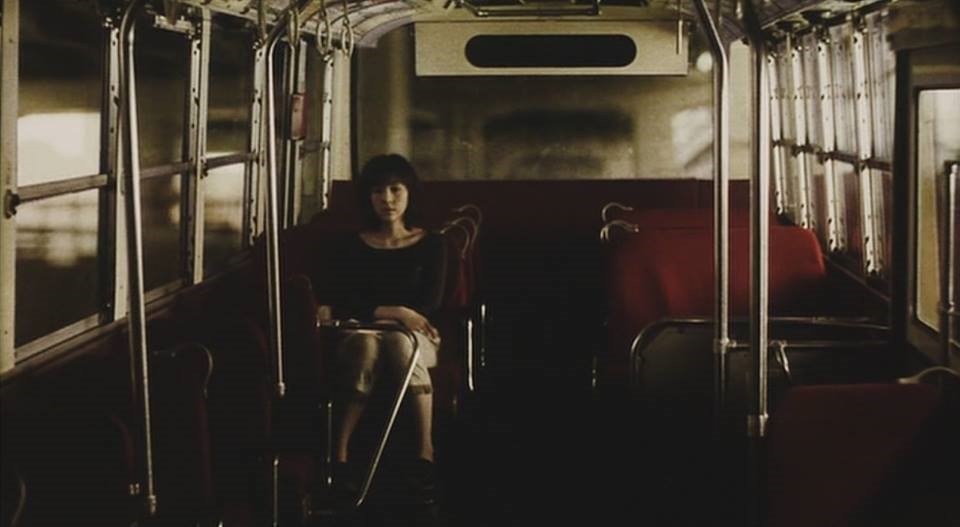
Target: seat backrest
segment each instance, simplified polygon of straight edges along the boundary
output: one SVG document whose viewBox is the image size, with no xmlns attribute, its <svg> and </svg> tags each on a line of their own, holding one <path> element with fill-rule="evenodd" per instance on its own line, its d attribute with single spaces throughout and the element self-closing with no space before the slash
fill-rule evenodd
<svg viewBox="0 0 960 527">
<path fill-rule="evenodd" d="M 231 504 L 254 505 L 262 501 L 268 486 L 262 466 L 269 455 L 272 438 L 273 403 L 274 399 L 272 369 L 265 335 L 256 322 L 249 318 L 215 317 L 208 324 L 209 333 L 202 340 L 213 355 L 214 368 L 207 387 L 207 404 L 210 426 L 213 477 L 220 506 L 229 508 Z"/>
<path fill-rule="evenodd" d="M 870 514 L 870 508 L 881 506 L 882 493 L 901 475 L 901 470 L 924 445 L 923 438 L 934 420 L 939 398 L 936 387 L 919 384 L 859 384 L 807 386 L 792 389 L 771 419 L 768 442 L 768 525 L 775 527 L 822 525 L 856 525 Z"/>
<path fill-rule="evenodd" d="M 612 295 L 611 316 L 631 321 L 631 326 L 640 329 L 661 317 L 713 316 L 714 295 L 713 232 L 706 229 L 644 229 L 623 242 L 611 256 L 608 292 Z M 818 242 L 812 232 L 796 227 L 775 226 L 770 228 L 770 253 L 769 296 L 772 310 L 779 312 L 802 311 L 814 305 L 827 273 Z M 733 314 L 746 315 L 749 305 L 749 238 L 747 229 L 731 229 L 730 288 L 731 309 Z"/>
<path fill-rule="evenodd" d="M 198 344 L 185 344 L 170 349 L 153 351 L 151 363 L 151 409 L 155 451 L 154 455 L 159 507 L 159 516 L 169 521 L 196 521 L 212 518 L 215 508 L 210 435 L 207 402 L 208 382 L 213 372 L 213 356 L 206 348 Z"/>
<path fill-rule="evenodd" d="M 4 412 L 2 419 L 4 469 L 14 459 L 18 478 L 17 486 L 28 490 L 20 516 L 19 525 L 79 525 L 128 526 L 135 522 L 140 513 L 130 493 L 131 484 L 137 482 L 136 459 L 132 435 L 127 425 L 116 416 L 80 401 L 45 400 L 22 402 L 15 412 Z"/>
</svg>

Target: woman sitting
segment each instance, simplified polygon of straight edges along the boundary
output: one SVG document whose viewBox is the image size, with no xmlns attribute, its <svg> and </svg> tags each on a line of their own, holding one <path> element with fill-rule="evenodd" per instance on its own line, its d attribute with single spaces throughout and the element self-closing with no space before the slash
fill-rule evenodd
<svg viewBox="0 0 960 527">
<path fill-rule="evenodd" d="M 330 311 L 336 319 L 355 319 L 362 322 L 396 321 L 402 324 L 415 334 L 420 355 L 412 374 L 408 391 L 415 415 L 418 438 L 416 458 L 410 473 L 416 491 L 431 492 L 435 481 L 432 433 L 432 386 L 428 368 L 436 365 L 440 335 L 428 318 L 440 307 L 446 272 L 446 259 L 443 239 L 415 225 L 419 183 L 413 166 L 399 154 L 374 156 L 364 166 L 356 182 L 357 201 L 362 213 L 363 227 L 357 235 L 349 237 L 335 255 L 332 306 L 321 306 L 321 319 Z M 411 340 L 401 332 L 355 332 L 344 337 L 337 351 L 338 359 L 343 368 L 349 392 L 336 438 L 334 465 L 335 480 L 339 474 L 342 486 L 358 482 L 342 482 L 352 471 L 347 470 L 350 439 L 364 411 L 368 397 L 379 376 L 387 376 L 397 383 L 402 382 L 413 352 Z"/>
</svg>

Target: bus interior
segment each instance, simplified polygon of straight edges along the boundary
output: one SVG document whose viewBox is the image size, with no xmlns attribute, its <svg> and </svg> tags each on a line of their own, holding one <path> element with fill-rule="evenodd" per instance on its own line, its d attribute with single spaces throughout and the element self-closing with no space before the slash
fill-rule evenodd
<svg viewBox="0 0 960 527">
<path fill-rule="evenodd" d="M 3 527 L 82 525 L 117 526 L 533 525 L 555 523 L 598 525 L 960 526 L 960 191 L 960 2 L 940 0 L 2 0 L 0 35 L 0 396 Z M 337 240 L 359 230 L 356 175 L 368 158 L 396 152 L 410 160 L 421 180 L 421 226 L 443 236 L 447 268 L 442 308 L 433 321 L 443 335 L 438 364 L 431 371 L 438 485 L 424 496 L 403 486 L 414 437 L 407 377 L 377 386 L 354 439 L 362 485 L 348 496 L 338 495 L 331 450 L 342 407 L 332 349 L 349 332 L 414 334 L 400 323 L 324 319 L 319 314 Z"/>
</svg>

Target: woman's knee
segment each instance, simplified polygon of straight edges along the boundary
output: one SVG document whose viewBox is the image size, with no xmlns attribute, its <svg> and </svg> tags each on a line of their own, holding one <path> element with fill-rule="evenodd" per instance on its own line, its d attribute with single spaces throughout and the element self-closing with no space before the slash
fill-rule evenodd
<svg viewBox="0 0 960 527">
<path fill-rule="evenodd" d="M 339 353 L 342 359 L 353 364 L 360 364 L 371 366 L 376 362 L 379 346 L 376 334 L 362 333 L 353 333 L 344 337 L 339 348 Z"/>
<path fill-rule="evenodd" d="M 384 354 L 393 362 L 398 362 L 404 366 L 408 363 L 414 351 L 414 345 L 410 338 L 404 333 L 392 331 L 390 332 L 384 332 L 381 336 L 381 348 Z"/>
</svg>

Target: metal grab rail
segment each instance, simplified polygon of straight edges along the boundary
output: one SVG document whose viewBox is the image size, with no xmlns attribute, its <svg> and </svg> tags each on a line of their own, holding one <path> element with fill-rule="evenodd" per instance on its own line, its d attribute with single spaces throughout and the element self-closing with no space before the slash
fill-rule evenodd
<svg viewBox="0 0 960 527">
<path fill-rule="evenodd" d="M 612 209 L 618 209 L 627 212 L 632 212 L 635 210 L 633 207 L 617 202 L 609 202 L 605 204 L 601 210 L 601 219 L 604 224 L 609 221 L 608 216 L 608 212 Z"/>
<path fill-rule="evenodd" d="M 960 381 L 960 373 L 948 367 L 942 366 L 935 366 L 923 370 L 914 375 L 897 379 L 897 384 L 918 384 L 926 377 L 932 374 L 941 373 L 954 378 L 958 381 Z"/>
<path fill-rule="evenodd" d="M 619 227 L 631 233 L 639 233 L 639 227 L 635 224 L 626 221 L 624 220 L 616 219 L 607 223 L 601 228 L 599 236 L 602 242 L 610 242 L 610 229 L 613 227 Z"/>
<path fill-rule="evenodd" d="M 460 256 L 462 259 L 466 259 L 469 253 L 471 242 L 471 233 L 468 228 L 459 223 L 448 222 L 439 229 L 439 234 L 444 235 L 454 229 L 456 229 L 463 233 L 464 239 L 463 245 L 460 249 Z"/>
<path fill-rule="evenodd" d="M 635 382 L 635 374 L 643 360 L 642 352 L 660 328 L 671 325 L 705 326 L 714 324 L 714 319 L 702 318 L 665 318 L 652 323 L 637 333 L 631 343 L 629 350 L 629 363 L 631 367 L 631 382 Z M 776 339 L 770 341 L 770 347 L 776 347 L 778 356 L 790 349 L 800 350 L 830 347 L 841 348 L 856 348 L 879 347 L 888 345 L 888 340 L 862 340 L 802 339 Z M 770 322 L 791 322 L 808 324 L 813 327 L 825 327 L 889 331 L 887 327 L 857 319 L 817 317 L 771 317 Z M 727 345 L 726 350 L 747 350 L 752 348 L 749 342 L 739 341 L 731 339 Z M 789 370 L 789 362 L 779 357 L 777 358 L 792 383 L 792 374 Z"/>
<path fill-rule="evenodd" d="M 700 22 L 707 32 L 711 55 L 714 63 L 713 87 L 714 91 L 714 132 L 713 149 L 714 171 L 714 274 L 717 280 L 716 285 L 714 313 L 717 320 L 714 339 L 714 417 L 715 431 L 719 430 L 723 404 L 725 399 L 726 373 L 726 347 L 729 342 L 729 147 L 729 67 L 727 54 L 717 28 L 721 13 L 721 5 L 717 4 L 717 23 L 713 18 L 704 0 L 695 0 L 695 5 Z"/>
<path fill-rule="evenodd" d="M 956 338 L 953 318 L 957 316 L 956 289 L 956 246 L 957 228 L 956 224 L 957 210 L 958 187 L 960 176 L 960 165 L 954 163 L 948 172 L 944 173 L 940 179 L 938 187 L 939 193 L 938 206 L 938 236 L 940 256 L 940 295 L 939 310 L 940 318 L 939 339 L 941 350 L 941 364 L 950 367 L 952 357 L 951 349 Z"/>
<path fill-rule="evenodd" d="M 482 211 L 478 205 L 468 203 L 461 206 L 455 208 L 450 211 L 458 213 L 464 213 L 469 212 L 476 216 L 474 219 L 477 227 L 482 226 L 483 220 L 483 215 Z"/>
<path fill-rule="evenodd" d="M 465 228 L 469 234 L 467 247 L 468 251 L 472 251 L 479 233 L 479 225 L 474 219 L 468 216 L 461 216 L 447 222 L 451 224 L 464 226 L 466 224 Z"/>
<path fill-rule="evenodd" d="M 417 339 L 413 332 L 401 323 L 387 323 L 383 322 L 363 323 L 351 320 L 323 320 L 317 319 L 317 329 L 323 329 L 345 331 L 356 333 L 366 333 L 379 334 L 385 332 L 401 332 L 410 340 L 412 347 L 412 353 L 401 384 L 394 399 L 390 414 L 386 423 L 379 442 L 369 465 L 360 491 L 353 504 L 357 509 L 361 506 L 366 498 L 405 395 L 408 389 L 414 368 L 420 356 L 420 351 Z"/>
<path fill-rule="evenodd" d="M 120 43 L 119 50 L 122 73 L 120 81 L 120 109 L 119 116 L 123 148 L 122 157 L 126 190 L 125 199 L 129 291 L 128 320 L 131 361 L 131 375 L 134 387 L 141 388 L 134 398 L 139 398 L 142 405 L 142 428 L 144 444 L 144 462 L 146 494 L 146 508 L 148 516 L 155 516 L 157 509 L 157 501 L 153 463 L 153 452 L 149 379 L 149 357 L 147 348 L 143 272 L 142 216 L 140 194 L 139 143 L 136 98 L 136 80 L 134 62 L 135 17 L 143 6 L 145 0 L 132 0 L 125 9 L 119 31 Z"/>
</svg>

